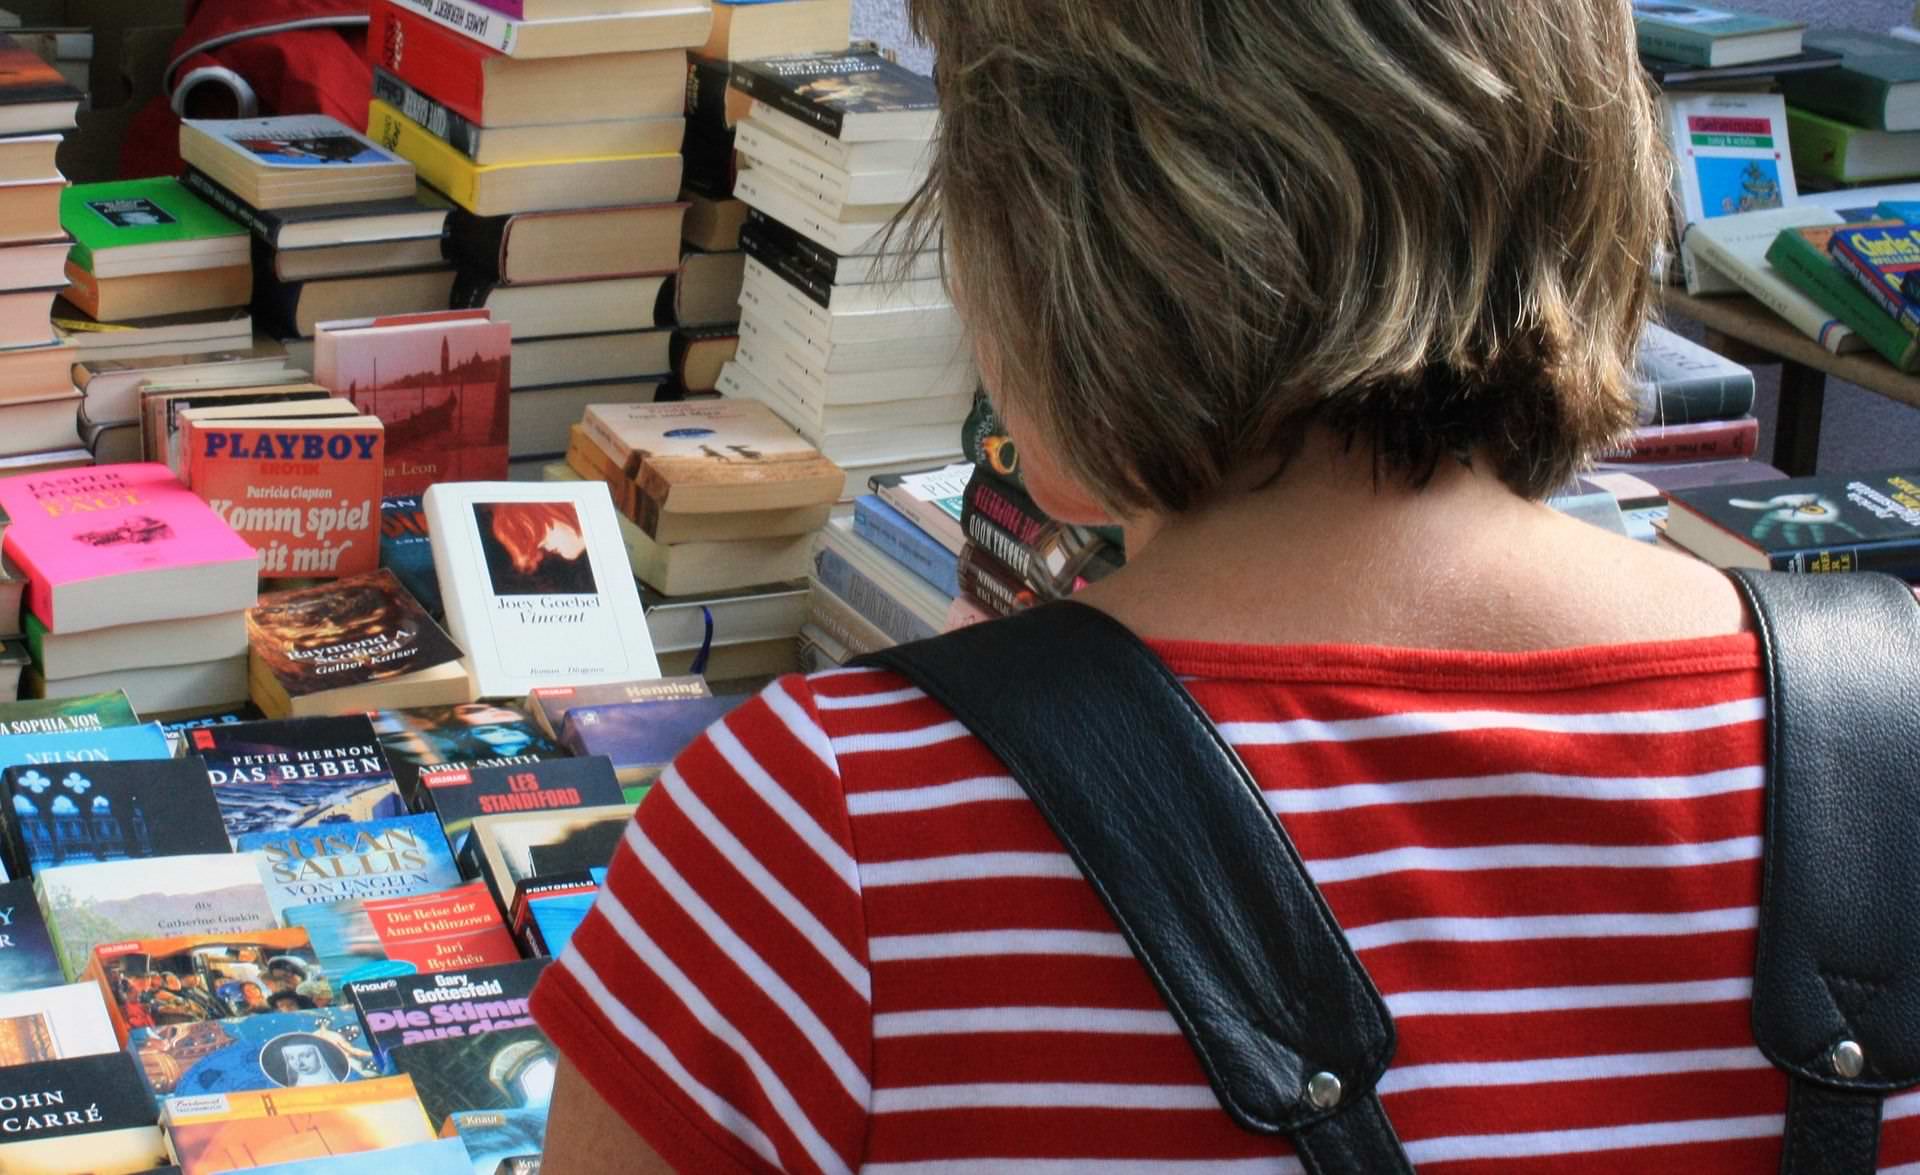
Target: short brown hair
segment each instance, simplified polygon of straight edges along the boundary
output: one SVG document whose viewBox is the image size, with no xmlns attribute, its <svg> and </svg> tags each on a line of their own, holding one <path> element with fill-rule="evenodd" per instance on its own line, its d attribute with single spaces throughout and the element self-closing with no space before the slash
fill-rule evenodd
<svg viewBox="0 0 1920 1175">
<path fill-rule="evenodd" d="M 1540 498 L 1632 424 L 1631 356 L 1651 301 L 1650 270 L 1665 230 L 1667 163 L 1626 0 L 907 0 L 914 30 L 934 47 L 943 115 L 928 183 L 910 216 L 913 233 L 943 232 L 961 308 L 1002 369 L 996 390 L 1046 427 L 1064 465 L 1112 509 L 1186 510 L 1249 460 L 1289 458 L 1311 420 L 1371 446 L 1379 466 L 1422 484 L 1442 457 L 1480 450 L 1517 493 Z"/>
</svg>

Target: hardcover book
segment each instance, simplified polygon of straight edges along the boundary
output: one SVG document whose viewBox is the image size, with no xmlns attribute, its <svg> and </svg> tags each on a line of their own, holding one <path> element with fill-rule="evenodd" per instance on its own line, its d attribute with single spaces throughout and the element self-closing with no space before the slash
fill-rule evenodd
<svg viewBox="0 0 1920 1175">
<path fill-rule="evenodd" d="M 123 1043 L 135 1029 L 169 1029 L 205 1021 L 273 1013 L 291 1001 L 303 1010 L 336 998 L 320 968 L 308 935 L 300 929 L 274 929 L 164 936 L 101 943 L 94 950 L 84 975 L 104 997 L 114 1030 Z"/>
<path fill-rule="evenodd" d="M 1870 474 L 1802 477 L 1752 486 L 1718 486 L 1672 492 L 1667 537 L 1715 566 L 1812 573 L 1882 571 L 1909 580 L 1920 579 L 1920 472 L 1896 471 Z"/>
<path fill-rule="evenodd" d="M 277 914 L 284 915 L 288 907 L 325 904 L 363 898 L 387 898 L 434 892 L 458 886 L 462 880 L 447 840 L 435 816 L 424 814 L 363 822 L 327 824 L 311 828 L 248 833 L 234 839 L 235 852 L 256 854 L 262 879 Z"/>
<path fill-rule="evenodd" d="M 447 839 L 458 852 L 475 817 L 497 814 L 561 810 L 623 803 L 626 799 L 610 760 L 600 756 L 555 759 L 508 767 L 477 767 L 438 772 L 426 777 L 420 792 L 420 803 L 437 817 Z"/>
<path fill-rule="evenodd" d="M 697 699 L 711 696 L 711 691 L 704 679 L 697 676 L 681 676 L 647 680 L 575 687 L 569 686 L 538 687 L 528 696 L 527 707 L 544 733 L 557 737 L 563 727 L 566 714 L 575 707 L 681 699 Z M 649 602 L 649 628 L 657 634 L 660 627 L 657 622 L 658 602 Z"/>
<path fill-rule="evenodd" d="M 13 519 L 4 536 L 4 553 L 29 574 L 28 607 L 55 633 L 237 611 L 251 605 L 257 590 L 257 553 L 162 464 L 104 465 L 0 479 L 0 505 Z"/>
<path fill-rule="evenodd" d="M 184 934 L 234 934 L 276 929 L 279 925 L 251 858 L 230 853 L 116 861 L 45 868 L 35 878 L 47 924 L 67 975 L 77 977 L 90 965 L 94 948 L 104 944 Z"/>
<path fill-rule="evenodd" d="M 329 584 L 267 595 L 246 614 L 255 695 L 265 711 L 275 718 L 363 712 L 395 704 L 449 704 L 470 700 L 471 684 L 461 663 L 462 652 L 387 569 L 379 569 Z"/>
<path fill-rule="evenodd" d="M 395 898 L 354 900 L 330 904 L 293 907 L 286 912 L 287 923 L 308 930 L 326 973 L 340 984 L 420 973 L 453 971 L 518 960 L 520 956 L 484 883 L 475 882 L 440 892 Z"/>
<path fill-rule="evenodd" d="M 336 1084 L 377 1079 L 383 1071 L 366 1045 L 359 1019 L 351 1007 L 342 1005 L 301 1011 L 267 1012 L 237 1017 L 137 1028 L 131 1031 L 126 1050 L 139 1064 L 157 1111 L 170 1097 L 196 1097 L 211 1094 Z"/>
<path fill-rule="evenodd" d="M 347 985 L 346 995 L 358 1009 L 367 1042 L 383 1060 L 397 1046 L 480 1035 L 532 1025 L 529 1002 L 534 986 L 548 963 L 542 958 L 453 971 L 355 982 Z"/>
<path fill-rule="evenodd" d="M 576 755 L 605 755 L 611 760 L 623 786 L 634 789 L 651 783 L 684 748 L 748 697 L 744 695 L 723 695 L 714 697 L 628 703 L 572 708 L 564 720 L 562 742 Z"/>
<path fill-rule="evenodd" d="M 632 571 L 621 556 L 623 546 L 617 519 L 604 484 L 442 483 L 427 490 L 425 504 L 434 538 L 434 558 L 452 636 L 468 653 L 469 668 L 481 697 L 524 697 L 535 686 L 628 680 L 659 675 Z"/>
<path fill-rule="evenodd" d="M 65 978 L 29 878 L 0 882 L 0 994 L 30 991 L 62 984 Z M 0 1056 L 0 1064 L 18 1063 L 5 1054 Z M 0 1014 L 0 1030 L 12 1023 Z"/>
<path fill-rule="evenodd" d="M 181 125 L 181 158 L 254 209 L 267 209 L 410 197 L 416 185 L 411 165 L 333 118 L 317 114 L 227 120 L 187 120 Z"/>
<path fill-rule="evenodd" d="M 1804 36 L 1806 48 L 1839 53 L 1841 66 L 1809 76 L 1783 77 L 1779 86 L 1792 106 L 1803 108 L 1870 130 L 1901 132 L 1920 129 L 1920 45 L 1884 33 L 1837 29 L 1817 29 Z"/>
<path fill-rule="evenodd" d="M 591 808 L 484 816 L 475 818 L 462 852 L 464 866 L 487 881 L 502 910 L 511 910 L 520 883 L 535 876 L 608 867 L 631 821 L 635 804 L 622 803 Z"/>
<path fill-rule="evenodd" d="M 64 764 L 58 767 L 13 765 L 0 773 L 9 808 L 6 830 L 9 867 L 22 875 L 47 867 L 102 861 L 228 852 L 230 846 L 204 762 L 196 757 Z"/>
<path fill-rule="evenodd" d="M 1637 352 L 1635 393 L 1638 401 L 1636 424 L 1674 424 L 1739 417 L 1752 411 L 1756 387 L 1752 371 L 1658 324 L 1650 322 L 1644 331 Z"/>
<path fill-rule="evenodd" d="M 730 83 L 754 99 L 847 143 L 893 139 L 925 140 L 931 138 L 938 112 L 938 98 L 930 78 L 913 72 L 872 52 L 775 57 L 767 60 L 735 62 Z"/>
<path fill-rule="evenodd" d="M 237 533 L 260 551 L 260 575 L 266 579 L 334 577 L 372 571 L 378 566 L 378 518 L 384 462 L 384 430 L 377 416 L 297 421 L 241 420 L 190 422 L 185 432 L 188 483 Z"/>
<path fill-rule="evenodd" d="M 590 437 L 623 467 L 639 489 L 639 519 L 643 531 L 653 532 L 648 519 L 661 513 L 720 513 L 818 505 L 837 500 L 846 475 L 762 403 L 724 398 L 720 399 L 634 405 L 597 405 L 589 407 L 582 424 Z"/>
<path fill-rule="evenodd" d="M 405 815 L 395 778 L 366 716 L 334 717 L 262 721 L 188 731 L 188 750 L 205 757 L 228 831 L 234 838 L 255 831 L 296 828 L 339 821 L 366 821 Z"/>
<path fill-rule="evenodd" d="M 1909 333 L 1833 260 L 1830 250 L 1831 239 L 1838 226 L 1789 229 L 1782 232 L 1768 249 L 1767 261 L 1783 279 L 1840 319 L 1893 366 L 1909 374 L 1920 368 L 1920 339 Z"/>
<path fill-rule="evenodd" d="M 7 1115 L 0 1138 L 0 1169 L 11 1175 L 68 1175 L 77 1170 L 102 1173 L 146 1171 L 166 1163 L 167 1150 L 156 1122 L 156 1113 L 131 1058 L 121 1052 L 28 1063 L 0 1069 L 0 1104 L 16 1108 Z"/>
<path fill-rule="evenodd" d="M 1633 6 L 1639 50 L 1655 57 L 1707 66 L 1734 65 L 1792 56 L 1801 52 L 1805 23 L 1667 0 L 1634 0 Z"/>
<path fill-rule="evenodd" d="M 121 1047 L 98 988 L 90 983 L 66 983 L 57 971 L 49 986 L 36 990 L 0 994 L 0 1069 L 36 1062 L 117 1052 Z"/>
<path fill-rule="evenodd" d="M 557 741 L 541 731 L 525 712 L 508 703 L 477 702 L 457 705 L 381 711 L 369 716 L 407 797 L 417 806 L 425 804 L 419 786 L 421 779 L 444 770 L 456 772 L 473 768 L 518 766 L 567 755 Z"/>
<path fill-rule="evenodd" d="M 381 566 L 391 571 L 427 612 L 436 617 L 443 615 L 443 605 L 433 565 L 431 539 L 423 506 L 417 496 L 386 497 L 382 503 L 380 550 Z"/>
<path fill-rule="evenodd" d="M 1707 272 L 1732 280 L 1736 285 L 1831 353 L 1844 353 L 1864 349 L 1865 345 L 1846 325 L 1775 273 L 1765 256 L 1781 231 L 1795 227 L 1835 227 L 1841 219 L 1831 210 L 1809 206 L 1795 206 L 1715 218 L 1689 226 L 1683 238 L 1683 250 L 1696 261 L 1692 274 Z"/>
<path fill-rule="evenodd" d="M 431 1141 L 435 1138 L 409 1077 L 393 1076 L 363 1081 L 169 1098 L 161 1115 L 172 1149 L 185 1175 L 198 1175 L 331 1155 L 357 1153 Z"/>
<path fill-rule="evenodd" d="M 322 324 L 314 337 L 315 380 L 381 420 L 386 426 L 385 493 L 391 496 L 418 494 L 437 481 L 472 481 L 504 478 L 507 466 L 511 327 L 491 320 L 489 312 L 482 310 L 401 315 Z"/>
<path fill-rule="evenodd" d="M 552 1044 L 538 1027 L 531 1024 L 478 1035 L 456 1037 L 397 1046 L 389 1056 L 396 1070 L 413 1078 L 420 1101 L 437 1127 L 455 1111 L 536 1109 L 549 1104 L 558 1057 Z"/>
<path fill-rule="evenodd" d="M 246 230 L 168 177 L 154 178 L 74 185 L 61 193 L 62 226 L 74 240 L 68 260 L 98 277 L 106 278 L 246 264 L 252 259 Z"/>
</svg>

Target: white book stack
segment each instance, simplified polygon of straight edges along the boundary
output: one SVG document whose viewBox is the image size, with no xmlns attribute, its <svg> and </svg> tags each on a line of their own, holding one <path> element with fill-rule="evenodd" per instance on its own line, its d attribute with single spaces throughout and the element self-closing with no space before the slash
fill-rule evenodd
<svg viewBox="0 0 1920 1175">
<path fill-rule="evenodd" d="M 763 402 L 848 473 L 846 496 L 858 496 L 875 475 L 933 466 L 954 459 L 977 378 L 963 328 L 944 284 L 937 250 L 912 251 L 913 242 L 888 228 L 923 181 L 938 108 L 930 81 L 872 53 L 848 53 L 736 63 L 732 84 L 755 100 L 735 132 L 741 167 L 734 193 L 750 207 L 740 242 L 746 254 L 737 355 L 720 376 L 720 392 Z"/>
</svg>

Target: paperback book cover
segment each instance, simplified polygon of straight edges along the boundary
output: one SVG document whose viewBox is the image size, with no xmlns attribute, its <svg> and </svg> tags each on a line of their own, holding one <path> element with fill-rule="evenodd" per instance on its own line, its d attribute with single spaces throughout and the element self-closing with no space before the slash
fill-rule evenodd
<svg viewBox="0 0 1920 1175">
<path fill-rule="evenodd" d="M 512 767 L 565 756 L 569 753 L 554 739 L 547 736 L 522 709 L 509 703 L 476 702 L 454 705 L 379 711 L 369 716 L 406 795 L 417 808 L 425 805 L 420 786 L 422 778 L 444 771 L 456 772 L 479 767 Z"/>
<path fill-rule="evenodd" d="M 1906 287 L 1908 275 L 1920 270 L 1920 227 L 1902 224 L 1836 228 L 1830 240 L 1829 253 L 1841 267 L 1881 308 L 1912 334 L 1920 335 L 1920 306 L 1916 306 Z"/>
<path fill-rule="evenodd" d="M 1662 95 L 1661 102 L 1666 115 L 1669 144 L 1676 163 L 1676 182 L 1684 226 L 1709 218 L 1791 205 L 1799 196 L 1789 155 L 1785 105 L 1778 94 L 1675 91 Z"/>
<path fill-rule="evenodd" d="M 229 834 L 235 837 L 257 831 L 294 828 L 344 821 L 366 821 L 405 815 L 393 773 L 366 716 L 270 720 L 188 731 L 187 744 L 192 753 L 205 756 Z"/>
<path fill-rule="evenodd" d="M 95 731 L 108 728 L 137 725 L 139 720 L 124 691 L 114 690 L 106 692 L 59 699 L 25 699 L 0 705 L 0 737 L 25 734 Z"/>
<path fill-rule="evenodd" d="M 64 983 L 65 978 L 34 892 L 34 884 L 28 877 L 0 882 L 0 994 L 31 991 Z M 0 1064 L 18 1063 L 0 1055 Z M 0 1014 L 0 1029 L 9 1022 Z"/>
<path fill-rule="evenodd" d="M 602 868 L 551 875 L 541 874 L 522 880 L 517 892 L 511 920 L 514 933 L 532 956 L 553 957 L 563 952 L 573 933 L 589 913 L 604 881 L 607 869 Z"/>
<path fill-rule="evenodd" d="M 456 852 L 462 847 L 473 819 L 487 815 L 572 809 L 622 803 L 626 800 L 611 761 L 603 756 L 553 759 L 516 766 L 463 768 L 433 773 L 424 779 L 420 794 L 421 805 L 434 813 Z"/>
<path fill-rule="evenodd" d="M 187 481 L 223 521 L 259 551 L 260 576 L 267 579 L 336 577 L 374 570 L 378 564 L 378 512 L 382 495 L 385 439 L 382 422 L 374 415 L 321 420 L 189 423 L 184 435 Z"/>
<path fill-rule="evenodd" d="M 204 761 L 193 757 L 80 763 L 7 767 L 0 775 L 9 808 L 6 840 L 10 868 L 22 875 L 52 866 L 104 861 L 228 852 L 230 846 Z"/>
<path fill-rule="evenodd" d="M 280 1162 L 362 1152 L 432 1141 L 434 1135 L 410 1079 L 403 1075 L 351 1082 L 168 1098 L 161 1116 L 180 1167 L 190 1175 L 264 1166 Z"/>
<path fill-rule="evenodd" d="M 380 565 L 393 573 L 427 612 L 435 617 L 443 615 L 444 609 L 433 565 L 431 539 L 423 506 L 418 496 L 389 496 L 383 499 L 380 542 Z"/>
<path fill-rule="evenodd" d="M 396 1071 L 411 1076 L 424 1107 L 437 1128 L 455 1111 L 536 1109 L 549 1104 L 558 1058 L 552 1044 L 538 1027 L 531 1024 L 478 1035 L 456 1037 L 397 1046 L 389 1056 Z"/>
<path fill-rule="evenodd" d="M 1920 368 L 1920 339 L 1909 332 L 1834 260 L 1830 251 L 1831 239 L 1839 226 L 1789 229 L 1782 231 L 1768 250 L 1766 259 L 1778 275 L 1842 321 L 1900 371 L 1911 373 Z"/>
<path fill-rule="evenodd" d="M 770 107 L 844 141 L 930 138 L 938 112 L 938 97 L 931 78 L 915 73 L 871 51 L 783 57 L 733 63 L 731 85 Z"/>
<path fill-rule="evenodd" d="M 277 929 L 279 925 L 252 859 L 230 852 L 49 867 L 36 875 L 37 889 L 52 937 L 67 975 L 78 978 L 91 963 L 94 950 L 99 945 L 189 934 L 235 935 Z"/>
<path fill-rule="evenodd" d="M 633 574 L 626 560 L 617 517 L 605 486 L 598 483 L 493 483 L 435 484 L 424 496 L 434 540 L 434 558 L 452 636 L 466 651 L 479 696 L 524 698 L 536 685 L 630 680 L 659 674 Z"/>
<path fill-rule="evenodd" d="M 27 606 L 55 633 L 237 611 L 250 605 L 256 593 L 257 554 L 198 496 L 183 486 L 165 464 L 128 464 L 69 469 L 0 479 L 0 505 L 13 519 L 4 536 L 4 553 L 28 574 Z"/>
<path fill-rule="evenodd" d="M 528 1005 L 534 986 L 547 965 L 546 959 L 530 959 L 462 970 L 361 981 L 347 985 L 347 995 L 359 1011 L 367 1042 L 383 1060 L 396 1046 L 481 1035 L 533 1025 Z"/>
<path fill-rule="evenodd" d="M 490 1166 L 484 1173 L 477 1168 L 464 1143 L 456 1136 L 433 1141 L 386 1148 L 376 1151 L 275 1163 L 254 1169 L 256 1175 L 393 1175 L 397 1171 L 409 1175 L 502 1175 Z M 510 1172 L 505 1175 L 538 1175 L 537 1161 L 535 1167 L 528 1172 Z"/>
<path fill-rule="evenodd" d="M 146 723 L 141 725 L 0 736 L 0 767 L 35 766 L 46 769 L 69 764 L 170 758 L 173 750 L 157 723 Z"/>
<path fill-rule="evenodd" d="M 303 930 L 274 928 L 241 932 L 162 936 L 103 943 L 95 948 L 85 974 L 105 997 L 115 1030 L 123 1041 L 135 1030 L 171 1028 L 208 1021 L 312 1008 L 334 1002 L 335 994 L 322 973 L 308 935 Z"/>
<path fill-rule="evenodd" d="M 1714 565 L 1810 573 L 1881 571 L 1909 580 L 1920 579 L 1920 473 L 1908 470 L 1850 476 L 1838 475 L 1795 478 L 1753 486 L 1722 486 L 1677 490 L 1670 495 L 1669 538 Z"/>
<path fill-rule="evenodd" d="M 590 406 L 582 423 L 591 439 L 623 466 L 626 474 L 638 486 L 641 530 L 654 533 L 659 512 L 718 513 L 816 505 L 836 501 L 845 485 L 845 474 L 762 403 L 722 398 L 649 404 Z"/>
<path fill-rule="evenodd" d="M 566 714 L 574 707 L 710 697 L 712 692 L 703 677 L 689 675 L 591 686 L 565 686 L 537 687 L 528 697 L 527 707 L 543 731 L 556 737 L 563 728 Z M 658 620 L 659 600 L 649 599 L 650 627 Z"/>
<path fill-rule="evenodd" d="M 450 889 L 463 881 L 436 817 L 423 814 L 363 822 L 327 824 L 312 828 L 248 833 L 235 838 L 234 850 L 257 856 L 261 875 L 277 915 L 294 906 L 325 904 L 356 899 L 398 897 Z"/>
<path fill-rule="evenodd" d="M 520 956 L 484 883 L 475 882 L 436 893 L 384 899 L 362 899 L 323 905 L 292 907 L 286 913 L 287 923 L 307 929 L 328 975 L 342 983 L 421 973 L 452 971 L 517 960 Z"/>
<path fill-rule="evenodd" d="M 462 852 L 464 867 L 487 880 L 502 910 L 512 910 L 520 883 L 537 876 L 608 868 L 630 823 L 636 805 L 624 803 L 549 813 L 516 813 L 475 818 Z"/>
<path fill-rule="evenodd" d="M 457 1111 L 450 1115 L 443 1129 L 443 1135 L 460 1138 L 472 1158 L 476 1175 L 537 1175 L 545 1138 L 547 1107 L 533 1109 Z"/>
<path fill-rule="evenodd" d="M 469 687 L 461 662 L 462 652 L 388 569 L 378 569 L 321 586 L 267 595 L 246 616 L 256 693 L 266 692 L 276 710 L 287 715 L 369 709 L 394 700 L 466 701 Z"/>
<path fill-rule="evenodd" d="M 156 1122 L 156 1111 L 141 1081 L 134 1060 L 122 1052 L 32 1062 L 0 1069 L 0 1104 L 12 1108 L 0 1126 L 0 1169 L 11 1175 L 72 1175 L 74 1171 L 107 1172 L 147 1171 L 167 1162 L 167 1150 Z"/>
<path fill-rule="evenodd" d="M 50 986 L 38 990 L 0 994 L 0 1068 L 48 1060 L 117 1052 L 121 1046 L 97 987 L 89 983 L 68 983 L 57 974 Z"/>
<path fill-rule="evenodd" d="M 365 1042 L 362 1028 L 352 1007 L 342 1005 L 302 1011 L 277 1012 L 133 1029 L 126 1049 L 138 1063 L 157 1111 L 169 1097 L 342 1084 L 379 1078 L 383 1072 Z"/>
<path fill-rule="evenodd" d="M 192 194 L 170 176 L 70 186 L 61 193 L 61 225 L 74 240 L 68 260 L 101 277 L 163 272 L 186 268 L 210 268 L 249 260 L 246 230 Z M 169 262 L 167 246 L 202 245 L 193 265 Z M 205 247 L 218 242 L 230 243 L 231 248 Z"/>
<path fill-rule="evenodd" d="M 744 695 L 723 695 L 704 698 L 641 702 L 573 708 L 564 719 L 562 743 L 576 755 L 609 757 L 623 786 L 631 788 L 649 785 L 686 746 L 748 698 Z"/>
<path fill-rule="evenodd" d="M 504 479 L 508 461 L 508 395 L 511 385 L 510 324 L 493 322 L 487 310 L 404 315 L 322 324 L 315 335 L 314 364 L 316 381 L 385 423 L 385 493 L 394 496 L 419 494 L 435 482 Z"/>
</svg>

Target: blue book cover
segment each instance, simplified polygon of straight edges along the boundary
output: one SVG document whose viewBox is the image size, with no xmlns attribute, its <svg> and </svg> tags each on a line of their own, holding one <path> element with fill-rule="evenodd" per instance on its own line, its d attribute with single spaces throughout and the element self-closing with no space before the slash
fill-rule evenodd
<svg viewBox="0 0 1920 1175">
<path fill-rule="evenodd" d="M 22 878 L 0 884 L 0 993 L 22 992 L 66 983 L 66 979 L 52 943 L 30 879 Z"/>
<path fill-rule="evenodd" d="M 382 1076 L 354 1009 L 343 1004 L 305 1011 L 263 1013 L 239 1017 L 130 1029 L 127 1050 L 138 1063 L 157 1110 L 165 1098 L 347 1082 Z"/>
<path fill-rule="evenodd" d="M 0 790 L 7 798 L 6 856 L 9 867 L 24 873 L 52 866 L 116 860 L 226 852 L 231 849 L 204 761 L 192 757 L 10 767 L 0 772 Z"/>
<path fill-rule="evenodd" d="M 388 569 L 429 613 L 436 617 L 443 616 L 444 609 L 432 556 L 432 548 L 426 516 L 420 498 L 416 496 L 384 498 L 382 502 L 379 558 L 381 567 Z"/>
<path fill-rule="evenodd" d="M 467 1175 L 474 1170 L 473 1161 L 462 1141 L 454 1137 L 369 1151 L 290 1161 L 253 1168 L 255 1175 L 409 1175 Z M 496 1175 L 491 1169 L 486 1175 Z"/>
<path fill-rule="evenodd" d="M 816 577 L 820 584 L 898 643 L 930 638 L 939 634 L 915 613 L 895 600 L 886 590 L 829 545 L 823 543 L 815 553 Z"/>
<path fill-rule="evenodd" d="M 368 717 L 361 715 L 247 722 L 186 730 L 188 752 L 205 757 L 228 833 L 237 838 L 251 832 L 404 816 L 406 811 L 390 765 Z"/>
<path fill-rule="evenodd" d="M 674 699 L 574 708 L 567 713 L 561 741 L 578 756 L 604 755 L 610 758 L 623 786 L 649 781 L 711 725 L 747 699 L 747 695 L 722 695 L 697 699 Z"/>
<path fill-rule="evenodd" d="M 391 897 L 445 890 L 461 884 L 462 878 L 438 819 L 430 813 L 378 820 L 327 824 L 309 828 L 252 832 L 235 838 L 235 851 L 256 853 L 263 883 L 278 917 L 289 907 L 372 897 Z"/>
<path fill-rule="evenodd" d="M 455 1111 L 447 1117 L 454 1133 L 465 1145 L 471 1158 L 473 1175 L 494 1175 L 513 1159 L 540 1156 L 544 1147 L 547 1113 L 547 1106 L 532 1109 Z"/>
<path fill-rule="evenodd" d="M 532 878 L 521 885 L 526 917 L 532 924 L 528 937 L 529 945 L 548 957 L 556 957 L 564 951 L 572 935 L 590 911 L 607 874 L 606 868 L 596 868 L 576 877 L 591 884 L 555 885 L 550 892 L 542 892 L 542 883 L 551 879 Z"/>
<path fill-rule="evenodd" d="M 958 555 L 927 534 L 909 519 L 876 495 L 869 494 L 855 500 L 855 533 L 914 574 L 949 597 L 960 595 L 958 579 Z"/>
<path fill-rule="evenodd" d="M 172 746 L 158 723 L 88 730 L 21 734 L 0 736 L 0 767 L 173 758 Z"/>
<path fill-rule="evenodd" d="M 383 978 L 346 984 L 346 997 L 357 1007 L 371 1048 L 384 1059 L 394 1047 L 436 1040 L 476 1035 L 533 1025 L 529 1005 L 532 992 L 549 960 L 529 959 L 463 970 Z"/>
</svg>

